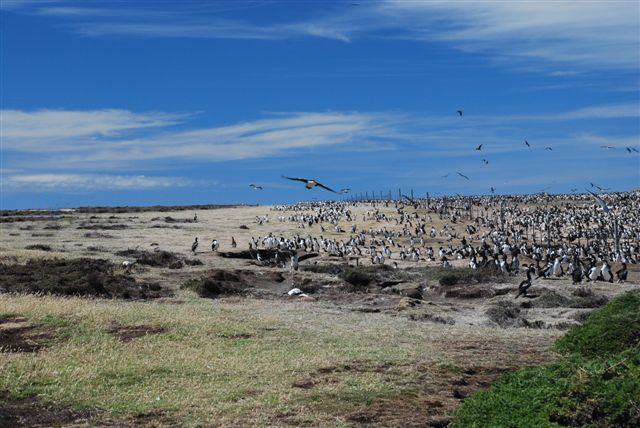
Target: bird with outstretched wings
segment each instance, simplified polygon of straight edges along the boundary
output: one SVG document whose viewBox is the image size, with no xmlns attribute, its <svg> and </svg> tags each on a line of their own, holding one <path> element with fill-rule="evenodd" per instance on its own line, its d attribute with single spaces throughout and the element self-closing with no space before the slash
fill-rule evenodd
<svg viewBox="0 0 640 428">
<path fill-rule="evenodd" d="M 305 187 L 308 189 L 311 189 L 316 186 L 321 187 L 329 191 L 335 193 L 339 193 L 334 190 L 322 184 L 315 180 L 311 180 L 302 178 L 296 178 L 284 176 L 281 177 L 283 178 L 295 181 L 300 181 L 306 183 Z"/>
<path fill-rule="evenodd" d="M 470 180 L 467 176 L 459 172 L 457 172 L 458 175 L 466 179 L 466 180 Z"/>
</svg>

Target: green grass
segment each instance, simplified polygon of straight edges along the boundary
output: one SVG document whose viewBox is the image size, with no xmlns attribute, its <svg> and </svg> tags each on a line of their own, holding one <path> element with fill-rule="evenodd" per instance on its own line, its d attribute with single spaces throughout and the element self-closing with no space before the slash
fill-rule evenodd
<svg viewBox="0 0 640 428">
<path fill-rule="evenodd" d="M 619 297 L 600 309 L 593 312 L 583 324 L 572 329 L 556 343 L 556 350 L 565 353 L 575 353 L 588 358 L 599 357 L 616 354 L 630 347 L 640 344 L 640 292 L 629 292 Z"/>
<path fill-rule="evenodd" d="M 556 349 L 564 353 L 566 357 L 559 362 L 545 367 L 525 369 L 504 376 L 489 390 L 478 393 L 467 399 L 455 414 L 454 427 L 483 427 L 487 426 L 506 427 L 610 426 L 627 427 L 640 426 L 640 321 L 640 292 L 629 292 L 617 298 L 601 309 L 594 311 L 583 325 L 575 327 L 556 343 Z"/>
</svg>

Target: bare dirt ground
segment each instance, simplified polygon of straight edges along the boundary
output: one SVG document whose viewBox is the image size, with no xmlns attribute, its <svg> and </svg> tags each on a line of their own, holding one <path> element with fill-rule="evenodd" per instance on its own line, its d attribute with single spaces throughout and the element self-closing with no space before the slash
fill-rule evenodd
<svg viewBox="0 0 640 428">
<path fill-rule="evenodd" d="M 356 262 L 326 255 L 301 262 L 301 270 L 264 266 L 252 259 L 223 257 L 220 253 L 246 251 L 252 237 L 309 235 L 348 240 L 349 233 L 335 232 L 332 226 L 321 232 L 319 225 L 299 230 L 297 223 L 279 222 L 270 207 L 235 207 L 197 210 L 197 222 L 192 211 L 78 213 L 71 210 L 60 215 L 19 213 L 3 217 L 0 226 L 0 292 L 30 292 L 14 286 L 22 281 L 48 283 L 70 281 L 64 262 L 54 275 L 46 263 L 53 258 L 78 264 L 78 259 L 102 259 L 114 264 L 110 267 L 91 268 L 105 276 L 90 280 L 103 293 L 96 296 L 136 301 L 150 299 L 162 305 L 193 305 L 193 296 L 180 289 L 185 283 L 208 278 L 216 291 L 209 295 L 230 311 L 256 301 L 253 315 L 258 323 L 289 314 L 317 320 L 316 330 L 332 316 L 337 322 L 392 323 L 395 335 L 402 336 L 405 330 L 420 335 L 421 346 L 446 350 L 447 361 L 413 358 L 391 364 L 355 360 L 322 366 L 294 376 L 288 386 L 296 394 L 311 399 L 347 376 L 363 374 L 384 379 L 406 379 L 412 393 L 364 401 L 340 416 L 340 425 L 445 426 L 451 420 L 450 413 L 468 395 L 487 386 L 503 372 L 545 363 L 555 358 L 549 347 L 564 330 L 582 321 L 590 311 L 626 290 L 640 288 L 638 266 L 630 266 L 630 281 L 625 284 L 596 283 L 586 286 L 573 286 L 570 279 L 535 280 L 530 297 L 514 299 L 521 276 L 461 280 L 456 284 L 442 286 L 437 262 L 399 262 L 399 270 L 371 268 L 372 282 L 356 290 L 338 274 L 314 272 L 314 267 L 333 264 L 345 270 Z M 0 422 L 25 426 L 72 425 L 88 421 L 101 422 L 94 414 L 38 402 L 36 398 L 11 399 L 2 394 L 0 409 L 6 416 Z M 45 352 L 52 341 L 47 330 L 33 331 L 25 316 L 0 313 L 0 355 Z M 133 343 L 146 335 L 161 336 L 173 329 L 151 324 L 133 327 L 112 323 L 104 329 L 123 343 Z M 275 412 L 259 422 L 275 425 L 305 424 L 295 411 Z M 358 230 L 392 225 L 360 220 L 369 207 L 355 207 Z M 252 333 L 222 333 L 219 340 L 252 340 Z M 170 425 L 176 422 L 163 413 L 143 419 L 159 425 Z M 307 296 L 293 298 L 286 293 L 293 288 L 300 288 Z M 436 248 L 449 243 L 437 237 L 428 242 Z M 324 400 L 320 410 L 329 413 L 338 411 Z M 270 221 L 258 225 L 255 218 L 269 213 Z M 218 253 L 209 248 L 214 238 L 221 243 Z M 439 230 L 445 222 L 433 216 L 433 225 Z M 196 236 L 201 243 L 194 253 L 190 247 Z M 453 260 L 453 266 L 466 267 L 467 260 Z M 139 260 L 130 268 L 121 267 L 125 261 Z M 394 208 L 377 207 L 393 217 Z M 449 225 L 462 233 L 466 224 Z M 231 249 L 232 236 L 239 246 Z M 351 224 L 340 224 L 347 231 Z M 23 268 L 32 262 L 28 273 Z M 135 416 L 126 423 L 135 424 Z"/>
</svg>

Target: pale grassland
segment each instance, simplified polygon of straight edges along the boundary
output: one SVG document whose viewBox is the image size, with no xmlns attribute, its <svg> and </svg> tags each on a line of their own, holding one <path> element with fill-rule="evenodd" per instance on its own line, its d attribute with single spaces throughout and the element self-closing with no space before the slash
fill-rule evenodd
<svg viewBox="0 0 640 428">
<path fill-rule="evenodd" d="M 78 409 L 97 409 L 99 419 L 124 423 L 140 414 L 164 415 L 159 425 L 281 425 L 293 423 L 310 423 L 315 426 L 339 426 L 348 424 L 347 416 L 365 405 L 415 396 L 418 372 L 429 381 L 430 371 L 525 364 L 531 350 L 538 355 L 560 334 L 555 330 L 528 331 L 522 336 L 520 330 L 498 330 L 489 328 L 445 326 L 438 324 L 413 322 L 401 317 L 341 311 L 312 302 L 295 302 L 242 299 L 204 300 L 185 294 L 186 303 L 179 305 L 56 297 L 0 295 L 0 314 L 20 314 L 32 324 L 57 333 L 49 348 L 36 353 L 0 353 L 0 388 L 16 396 L 36 395 L 41 400 Z M 170 330 L 166 333 L 149 335 L 123 343 L 105 330 L 115 323 L 123 325 L 143 325 L 164 326 Z M 316 370 L 340 367 L 344 365 L 355 366 L 358 370 L 339 370 L 323 377 Z M 305 379 L 314 381 L 313 388 L 300 388 L 292 385 Z M 438 378 L 433 374 L 433 387 L 439 389 Z"/>
</svg>

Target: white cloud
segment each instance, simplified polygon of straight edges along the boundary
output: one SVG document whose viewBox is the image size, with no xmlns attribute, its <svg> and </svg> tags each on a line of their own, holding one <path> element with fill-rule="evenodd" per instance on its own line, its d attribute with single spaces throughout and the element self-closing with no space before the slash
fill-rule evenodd
<svg viewBox="0 0 640 428">
<path fill-rule="evenodd" d="M 10 190 L 41 189 L 91 189 L 114 190 L 165 188 L 184 187 L 193 185 L 192 181 L 186 178 L 174 177 L 151 177 L 140 175 L 133 176 L 111 175 L 73 174 L 65 174 L 46 173 L 38 174 L 10 175 L 3 180 L 3 188 Z"/>
<path fill-rule="evenodd" d="M 247 39 L 284 39 L 308 36 L 334 39 L 346 42 L 361 38 L 388 38 L 449 43 L 463 51 L 486 52 L 504 60 L 533 59 L 552 65 L 637 70 L 640 65 L 640 3 L 634 0 L 608 1 L 577 1 L 573 0 L 541 1 L 523 0 L 501 1 L 425 1 L 383 0 L 362 3 L 359 7 L 328 7 L 321 11 L 311 9 L 312 17 L 291 22 L 252 22 L 222 18 L 221 10 L 197 4 L 179 5 L 170 10 L 160 6 L 152 10 L 129 6 L 126 10 L 103 4 L 86 7 L 69 7 L 62 5 L 38 8 L 38 13 L 60 19 L 68 19 L 77 33 L 88 36 L 125 35 L 152 37 L 224 38 Z M 576 70 L 551 71 L 551 75 L 573 75 Z M 258 3 L 234 5 L 240 9 L 248 7 L 267 7 Z"/>
<path fill-rule="evenodd" d="M 391 121 L 392 115 L 353 113 L 299 113 L 279 114 L 269 118 L 234 125 L 178 131 L 153 132 L 148 128 L 172 125 L 172 115 L 164 113 L 142 114 L 120 111 L 79 112 L 75 111 L 37 112 L 10 111 L 5 115 L 3 111 L 3 150 L 48 157 L 46 166 L 62 168 L 92 168 L 97 163 L 120 163 L 123 167 L 135 162 L 163 159 L 209 161 L 222 161 L 296 154 L 303 149 L 351 143 L 385 137 L 385 127 Z M 147 135 L 134 137 L 120 134 L 125 131 L 138 133 L 145 131 Z"/>
<path fill-rule="evenodd" d="M 635 105 L 608 105 L 583 108 L 571 111 L 543 114 L 503 116 L 466 116 L 462 119 L 453 114 L 445 116 L 421 116 L 393 113 L 327 112 L 302 112 L 273 114 L 268 118 L 233 125 L 182 130 L 173 130 L 166 128 L 175 123 L 178 116 L 167 113 L 135 113 L 123 110 L 73 111 L 0 111 L 2 118 L 2 150 L 12 167 L 48 169 L 82 170 L 100 168 L 110 170 L 147 167 L 159 161 L 175 163 L 184 162 L 225 161 L 313 155 L 313 151 L 329 148 L 355 152 L 370 151 L 388 151 L 401 146 L 413 145 L 433 156 L 460 156 L 473 144 L 486 143 L 485 149 L 495 153 L 512 151 L 520 148 L 513 135 L 525 124 L 531 122 L 559 122 L 638 117 L 640 113 Z M 542 145 L 539 139 L 531 142 L 536 146 Z M 588 143 L 593 139 L 581 139 Z M 556 142 L 546 137 L 547 142 Z"/>
<path fill-rule="evenodd" d="M 640 43 L 638 36 L 640 29 L 640 3 L 633 1 L 476 1 L 472 2 L 430 1 L 425 2 L 388 0 L 379 4 L 375 12 L 396 23 L 399 28 L 404 28 L 407 37 L 428 41 L 439 40 L 449 42 L 461 49 L 471 51 L 484 51 L 510 58 L 532 58 L 558 63 L 566 63 L 591 67 L 610 67 L 636 70 L 640 64 Z"/>
<path fill-rule="evenodd" d="M 3 149 L 14 149 L 24 151 L 59 151 L 65 149 L 76 149 L 77 139 L 83 139 L 82 143 L 88 146 L 97 146 L 97 138 L 113 137 L 129 131 L 151 128 L 165 127 L 179 123 L 185 115 L 162 113 L 134 113 L 126 110 L 107 109 L 90 111 L 50 110 L 27 111 L 17 110 L 0 110 L 0 135 L 2 139 Z"/>
</svg>

